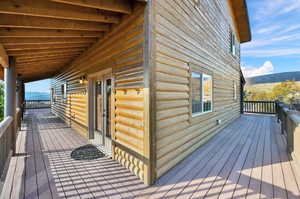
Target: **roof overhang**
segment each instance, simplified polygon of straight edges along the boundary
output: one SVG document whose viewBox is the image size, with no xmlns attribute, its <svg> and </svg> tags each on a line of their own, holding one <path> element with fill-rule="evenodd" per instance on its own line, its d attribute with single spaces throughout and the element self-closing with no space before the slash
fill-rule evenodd
<svg viewBox="0 0 300 199">
<path fill-rule="evenodd" d="M 251 40 L 251 33 L 249 19 L 248 13 L 246 0 L 228 0 L 230 9 L 231 9 L 233 19 L 236 30 L 238 34 L 239 41 L 242 43 L 247 42 Z"/>
</svg>

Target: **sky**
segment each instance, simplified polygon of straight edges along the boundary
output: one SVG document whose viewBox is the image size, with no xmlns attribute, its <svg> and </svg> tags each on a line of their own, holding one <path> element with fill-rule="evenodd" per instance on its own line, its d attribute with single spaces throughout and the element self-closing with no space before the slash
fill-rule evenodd
<svg viewBox="0 0 300 199">
<path fill-rule="evenodd" d="M 245 77 L 283 72 L 300 71 L 300 0 L 247 0 L 248 12 L 250 20 L 252 37 L 252 41 L 241 45 L 241 65 Z"/>
<path fill-rule="evenodd" d="M 50 91 L 50 79 L 45 79 L 47 80 L 43 80 L 27 83 L 25 85 L 25 92 L 45 92 L 49 93 Z"/>
</svg>

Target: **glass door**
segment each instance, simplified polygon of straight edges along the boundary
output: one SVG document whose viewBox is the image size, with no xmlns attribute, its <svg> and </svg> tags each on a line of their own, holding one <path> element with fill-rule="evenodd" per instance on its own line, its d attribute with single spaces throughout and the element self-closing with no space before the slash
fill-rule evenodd
<svg viewBox="0 0 300 199">
<path fill-rule="evenodd" d="M 94 103 L 95 101 L 94 108 L 94 142 L 97 144 L 101 145 L 102 149 L 108 154 L 111 154 L 112 147 L 111 140 L 111 101 L 112 83 L 111 76 L 100 76 L 102 77 L 98 77 L 96 81 L 94 81 Z"/>
<path fill-rule="evenodd" d="M 111 106 L 111 101 L 112 83 L 110 75 L 109 77 L 104 78 L 104 92 L 105 98 L 104 96 L 105 101 L 104 102 L 104 126 L 105 130 L 104 137 L 104 145 L 106 150 L 107 150 L 110 154 L 112 149 L 111 136 L 111 113 L 112 115 Z"/>
<path fill-rule="evenodd" d="M 94 90 L 95 96 L 95 100 L 94 98 L 95 104 L 94 108 L 95 112 L 94 116 L 95 122 L 95 127 L 94 138 L 97 144 L 101 144 L 102 145 L 104 144 L 103 139 L 104 132 L 103 123 L 103 114 L 104 116 L 103 109 L 103 97 L 104 99 L 103 92 L 103 81 L 100 79 L 99 79 L 95 81 L 94 87 L 95 91 Z"/>
</svg>

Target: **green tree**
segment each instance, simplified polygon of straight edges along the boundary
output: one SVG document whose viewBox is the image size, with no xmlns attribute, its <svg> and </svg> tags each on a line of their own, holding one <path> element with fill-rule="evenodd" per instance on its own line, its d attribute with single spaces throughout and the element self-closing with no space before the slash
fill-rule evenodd
<svg viewBox="0 0 300 199">
<path fill-rule="evenodd" d="M 4 87 L 3 83 L 0 83 L 0 121 L 2 121 L 4 117 Z"/>
<path fill-rule="evenodd" d="M 297 83 L 296 81 L 285 81 L 273 87 L 272 92 L 273 99 L 282 99 L 285 101 L 283 102 L 289 103 L 290 98 L 292 98 L 300 93 L 300 87 Z"/>
</svg>

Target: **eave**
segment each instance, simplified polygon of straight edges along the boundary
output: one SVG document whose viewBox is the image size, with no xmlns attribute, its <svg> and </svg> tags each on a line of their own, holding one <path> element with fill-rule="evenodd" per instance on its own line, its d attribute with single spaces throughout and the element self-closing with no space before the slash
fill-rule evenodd
<svg viewBox="0 0 300 199">
<path fill-rule="evenodd" d="M 247 5 L 246 0 L 228 0 L 230 9 L 231 9 L 232 15 L 234 22 L 235 27 L 237 32 L 240 43 L 242 43 L 247 42 L 251 40 L 251 32 L 249 19 Z"/>
</svg>

